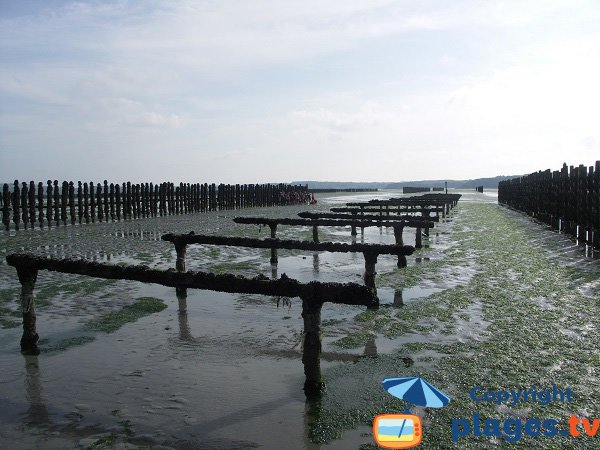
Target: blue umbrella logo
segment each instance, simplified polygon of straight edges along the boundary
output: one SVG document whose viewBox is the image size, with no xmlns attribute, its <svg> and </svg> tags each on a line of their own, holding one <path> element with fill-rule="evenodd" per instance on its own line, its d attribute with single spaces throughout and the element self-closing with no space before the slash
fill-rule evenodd
<svg viewBox="0 0 600 450">
<path fill-rule="evenodd" d="M 447 405 L 450 401 L 450 397 L 446 394 L 420 377 L 403 377 L 401 378 L 388 378 L 383 381 L 383 387 L 392 395 L 414 405 L 426 407 L 440 408 Z"/>
</svg>

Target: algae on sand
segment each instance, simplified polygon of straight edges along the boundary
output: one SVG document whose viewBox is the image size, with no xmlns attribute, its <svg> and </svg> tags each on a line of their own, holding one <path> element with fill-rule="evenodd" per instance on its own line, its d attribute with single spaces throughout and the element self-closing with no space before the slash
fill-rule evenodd
<svg viewBox="0 0 600 450">
<path fill-rule="evenodd" d="M 599 352 L 597 344 L 600 340 L 596 312 L 600 299 L 600 291 L 581 289 L 583 282 L 598 282 L 600 271 L 567 264 L 555 256 L 552 250 L 531 243 L 543 230 L 523 216 L 493 204 L 461 203 L 455 213 L 455 224 L 469 224 L 468 230 L 457 228 L 450 236 L 477 264 L 478 270 L 468 282 L 432 295 L 418 306 L 399 310 L 397 316 L 407 321 L 406 331 L 418 333 L 418 328 L 410 325 L 412 320 L 428 318 L 437 320 L 442 326 L 437 332 L 439 343 L 422 334 L 422 343 L 398 345 L 395 352 L 334 367 L 323 372 L 327 388 L 318 407 L 313 409 L 310 436 L 313 441 L 321 443 L 339 438 L 345 429 L 371 424 L 375 414 L 401 412 L 404 403 L 387 394 L 380 386 L 385 377 L 420 375 L 449 394 L 453 401 L 441 410 L 426 409 L 423 446 L 427 448 L 453 448 L 450 424 L 453 418 L 470 418 L 475 413 L 502 420 L 520 415 L 525 407 L 527 417 L 542 419 L 549 417 L 557 418 L 561 429 L 572 414 L 582 417 L 598 417 L 600 410 Z M 494 404 L 473 402 L 468 395 L 470 388 L 479 385 L 492 390 L 532 386 L 570 388 L 576 393 L 573 403 L 554 402 L 544 406 L 533 402 L 503 409 Z M 575 448 L 579 445 L 591 445 L 593 438 L 572 438 L 558 435 L 551 438 L 523 438 L 514 444 L 498 437 L 505 448 Z M 451 341 L 445 333 L 455 333 L 469 306 L 481 305 L 482 320 L 486 322 L 477 339 L 467 336 Z M 353 323 L 363 331 L 354 329 L 353 337 L 376 331 L 372 324 L 379 318 L 389 317 L 392 324 L 386 329 L 402 333 L 402 328 L 394 329 L 394 318 L 382 311 L 357 315 Z M 475 449 L 493 445 L 491 438 L 462 437 L 458 444 L 462 448 Z M 411 272 L 410 283 L 419 283 L 418 275 L 427 280 L 427 266 Z M 456 262 L 454 258 L 443 258 L 433 266 L 437 269 Z M 401 357 L 411 357 L 416 363 L 409 369 L 403 367 Z M 432 355 L 438 356 L 426 364 L 421 356 Z M 382 277 L 383 282 L 395 283 L 388 277 Z"/>
<path fill-rule="evenodd" d="M 86 328 L 95 331 L 102 331 L 108 333 L 114 332 L 127 323 L 134 322 L 143 317 L 163 310 L 167 307 L 162 300 L 151 297 L 140 297 L 134 304 L 126 306 L 117 311 L 113 311 L 91 321 L 86 324 Z"/>
</svg>

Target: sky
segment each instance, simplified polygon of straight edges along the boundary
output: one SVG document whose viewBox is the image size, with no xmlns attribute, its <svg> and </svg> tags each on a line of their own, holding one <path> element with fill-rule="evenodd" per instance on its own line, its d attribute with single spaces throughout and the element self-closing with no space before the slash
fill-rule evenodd
<svg viewBox="0 0 600 450">
<path fill-rule="evenodd" d="M 305 180 L 336 181 L 405 181 L 425 179 L 461 179 L 522 174 L 568 165 L 591 165 L 600 158 L 600 2 L 596 0 L 494 1 L 470 0 L 344 0 L 186 1 L 168 0 L 108 1 L 0 0 L 0 181 L 62 179 L 71 180 L 150 181 L 248 183 Z"/>
</svg>

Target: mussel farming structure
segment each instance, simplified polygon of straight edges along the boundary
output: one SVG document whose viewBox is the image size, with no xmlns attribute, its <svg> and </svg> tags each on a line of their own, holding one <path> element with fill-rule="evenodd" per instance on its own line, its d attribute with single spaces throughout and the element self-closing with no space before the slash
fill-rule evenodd
<svg viewBox="0 0 600 450">
<path fill-rule="evenodd" d="M 549 170 L 536 172 L 526 176 L 500 182 L 498 190 L 498 203 L 510 207 L 525 213 L 559 231 L 574 237 L 581 244 L 586 244 L 600 251 L 600 161 L 596 161 L 595 166 L 588 167 L 581 165 L 577 167 L 564 165 L 561 170 Z"/>
<path fill-rule="evenodd" d="M 302 315 L 304 326 L 302 360 L 306 377 L 304 387 L 307 396 L 318 395 L 322 386 L 320 365 L 321 345 L 321 311 L 323 303 L 328 302 L 375 308 L 379 306 L 375 281 L 376 274 L 375 267 L 379 254 L 398 255 L 398 267 L 406 267 L 406 256 L 411 255 L 420 244 L 422 231 L 428 231 L 440 218 L 428 216 L 432 212 L 447 214 L 456 203 L 461 195 L 431 194 L 423 197 L 393 199 L 356 205 L 360 212 L 347 215 L 327 213 L 310 215 L 306 218 L 272 218 L 240 217 L 234 219 L 237 223 L 267 225 L 271 230 L 271 237 L 266 239 L 194 234 L 164 234 L 161 239 L 173 243 L 176 251 L 176 267 L 167 270 L 153 269 L 143 265 L 109 264 L 88 261 L 83 259 L 53 258 L 26 253 L 14 253 L 6 256 L 7 263 L 15 268 L 21 285 L 21 303 L 23 320 L 22 351 L 28 353 L 38 353 L 34 289 L 39 270 L 50 271 L 108 279 L 130 280 L 175 287 L 181 312 L 186 308 L 187 289 L 200 289 L 234 293 L 245 293 L 289 297 L 299 297 L 302 301 Z M 303 283 L 283 275 L 278 279 L 270 279 L 263 275 L 250 278 L 233 275 L 186 270 L 186 248 L 193 244 L 200 244 L 271 249 L 271 264 L 277 264 L 277 249 L 288 249 L 318 252 L 362 252 L 365 259 L 364 284 L 320 282 L 314 281 Z M 318 226 L 351 227 L 354 237 L 357 227 L 384 226 L 394 228 L 395 244 L 319 242 L 317 231 Z M 313 241 L 283 240 L 276 237 L 277 225 L 313 226 Z M 416 227 L 415 247 L 402 244 L 403 227 Z M 380 212 L 375 221 L 371 212 Z"/>
<path fill-rule="evenodd" d="M 37 224 L 41 227 L 88 223 L 173 215 L 222 210 L 275 206 L 303 202 L 308 194 L 307 186 L 280 184 L 219 184 L 181 183 L 177 185 L 171 182 L 134 184 L 127 182 L 120 184 L 109 183 L 105 179 L 103 184 L 90 182 L 61 182 L 48 180 L 46 188 L 42 182 L 19 183 L 16 179 L 11 192 L 8 184 L 4 184 L 0 202 L 0 209 L 2 213 L 2 223 L 7 231 L 13 222 L 15 229 L 33 227 Z"/>
</svg>

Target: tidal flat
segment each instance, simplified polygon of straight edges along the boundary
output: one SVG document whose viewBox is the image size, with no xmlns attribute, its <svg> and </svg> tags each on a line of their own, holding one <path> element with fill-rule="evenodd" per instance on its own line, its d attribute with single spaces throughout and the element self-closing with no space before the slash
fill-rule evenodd
<svg viewBox="0 0 600 450">
<path fill-rule="evenodd" d="M 223 211 L 88 225 L 2 232 L 0 240 L 0 448 L 45 448 L 308 449 L 374 449 L 371 424 L 376 414 L 401 412 L 406 404 L 384 392 L 380 382 L 387 377 L 422 376 L 453 398 L 447 408 L 415 410 L 423 417 L 423 448 L 458 448 L 451 438 L 451 419 L 479 414 L 497 418 L 556 418 L 565 426 L 569 416 L 600 418 L 600 360 L 598 318 L 600 307 L 600 259 L 589 257 L 576 243 L 513 211 L 497 206 L 495 195 L 466 192 L 447 219 L 440 219 L 421 249 L 408 258 L 408 268 L 399 269 L 393 256 L 379 256 L 377 282 L 381 305 L 378 310 L 326 303 L 323 308 L 323 374 L 326 387 L 320 401 L 306 402 L 303 390 L 301 301 L 294 299 L 188 290 L 187 314 L 179 314 L 174 289 L 155 285 L 40 272 L 35 288 L 41 355 L 24 357 L 19 350 L 20 329 L 19 286 L 15 270 L 5 264 L 5 254 L 23 250 L 60 257 L 73 256 L 110 263 L 136 263 L 164 269 L 175 267 L 174 246 L 159 239 L 164 232 L 186 232 L 268 238 L 269 228 L 234 224 L 234 216 L 293 217 L 302 210 L 324 211 L 347 202 L 396 196 L 399 192 L 383 191 L 378 193 L 321 195 L 317 206 L 294 206 Z M 280 251 L 278 267 L 269 265 L 269 250 L 193 245 L 187 249 L 187 269 L 247 275 L 286 276 L 304 281 L 362 282 L 363 255 Z M 520 405 L 516 408 L 472 402 L 467 392 L 478 384 L 493 389 L 534 386 L 572 388 L 574 402 Z M 462 437 L 459 448 L 590 448 L 593 438 L 551 437 L 525 438 L 514 444 L 493 437 Z M 394 240 L 392 229 L 366 228 L 357 242 L 392 244 Z M 320 241 L 352 242 L 349 228 L 319 228 Z M 278 227 L 278 237 L 311 239 L 309 227 Z M 414 229 L 405 228 L 404 243 L 414 244 Z"/>
</svg>

